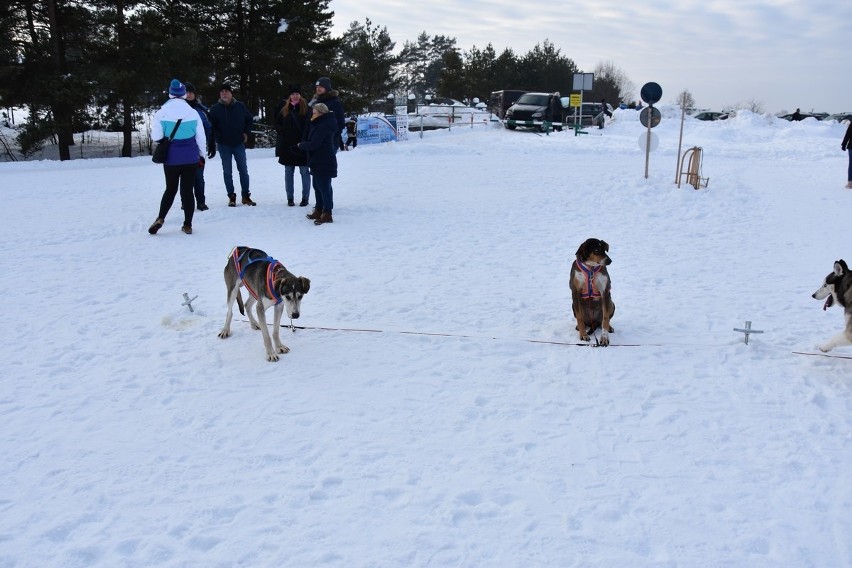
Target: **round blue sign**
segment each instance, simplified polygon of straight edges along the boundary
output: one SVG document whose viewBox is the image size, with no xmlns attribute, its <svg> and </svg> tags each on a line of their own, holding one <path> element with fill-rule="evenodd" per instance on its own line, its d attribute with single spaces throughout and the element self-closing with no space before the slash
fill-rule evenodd
<svg viewBox="0 0 852 568">
<path fill-rule="evenodd" d="M 652 105 L 660 100 L 662 96 L 662 89 L 659 84 L 652 82 L 648 82 L 641 88 L 640 95 L 643 101 L 644 101 L 650 105 Z"/>
</svg>

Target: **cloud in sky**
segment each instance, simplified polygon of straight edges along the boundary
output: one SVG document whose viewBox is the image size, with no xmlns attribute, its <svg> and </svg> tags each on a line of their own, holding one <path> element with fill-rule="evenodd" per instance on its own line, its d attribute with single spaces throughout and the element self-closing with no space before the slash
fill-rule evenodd
<svg viewBox="0 0 852 568">
<path fill-rule="evenodd" d="M 699 106 L 715 109 L 751 100 L 762 104 L 766 112 L 801 109 L 834 112 L 852 110 L 852 76 L 849 59 L 849 34 L 852 23 L 852 2 L 788 0 L 660 0 L 652 6 L 639 2 L 610 5 L 586 1 L 502 0 L 430 0 L 426 3 L 395 0 L 331 0 L 330 7 L 335 13 L 333 34 L 342 35 L 352 21 L 364 22 L 367 17 L 378 27 L 386 27 L 398 51 L 405 41 L 414 41 L 419 34 L 454 36 L 461 51 L 492 44 L 499 54 L 507 46 L 520 56 L 548 39 L 583 70 L 589 72 L 600 62 L 610 61 L 625 72 L 638 88 L 650 80 L 663 86 L 663 102 L 673 102 L 679 93 L 688 88 Z"/>
</svg>

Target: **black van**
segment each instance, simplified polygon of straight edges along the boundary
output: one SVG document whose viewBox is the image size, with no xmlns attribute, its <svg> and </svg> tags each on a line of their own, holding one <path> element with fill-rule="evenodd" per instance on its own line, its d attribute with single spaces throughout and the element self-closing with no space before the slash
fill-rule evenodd
<svg viewBox="0 0 852 568">
<path fill-rule="evenodd" d="M 487 110 L 502 120 L 505 118 L 505 114 L 509 107 L 522 95 L 526 93 L 526 91 L 520 90 L 499 90 L 491 93 L 487 106 Z"/>
</svg>

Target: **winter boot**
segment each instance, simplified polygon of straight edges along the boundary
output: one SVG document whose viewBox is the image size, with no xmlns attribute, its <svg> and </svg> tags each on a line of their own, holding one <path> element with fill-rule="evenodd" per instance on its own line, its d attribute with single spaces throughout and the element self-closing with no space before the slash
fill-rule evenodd
<svg viewBox="0 0 852 568">
<path fill-rule="evenodd" d="M 302 199 L 300 203 L 299 204 L 300 207 L 304 207 L 308 205 L 309 204 L 308 199 Z"/>
<path fill-rule="evenodd" d="M 192 234 L 192 230 L 191 226 L 187 225 L 183 225 L 181 231 L 188 235 Z"/>
<path fill-rule="evenodd" d="M 236 195 L 234 194 L 229 194 L 229 201 L 228 206 L 231 207 L 236 207 Z"/>
<path fill-rule="evenodd" d="M 245 205 L 252 206 L 256 206 L 256 202 L 252 201 L 249 195 L 246 195 L 242 197 L 242 204 Z"/>
<path fill-rule="evenodd" d="M 293 199 L 288 199 L 287 205 L 291 207 L 296 205 Z"/>
<path fill-rule="evenodd" d="M 317 220 L 321 218 L 322 214 L 322 210 L 318 208 L 315 208 L 312 213 L 306 215 L 306 219 L 307 218 L 311 220 Z"/>
<path fill-rule="evenodd" d="M 160 218 L 157 218 L 154 223 L 150 226 L 148 230 L 149 234 L 154 235 L 158 232 L 158 230 L 162 227 L 164 223 L 164 219 Z"/>
<path fill-rule="evenodd" d="M 332 215 L 331 211 L 323 211 L 320 218 L 314 220 L 314 225 L 319 225 L 329 223 L 333 223 Z"/>
</svg>

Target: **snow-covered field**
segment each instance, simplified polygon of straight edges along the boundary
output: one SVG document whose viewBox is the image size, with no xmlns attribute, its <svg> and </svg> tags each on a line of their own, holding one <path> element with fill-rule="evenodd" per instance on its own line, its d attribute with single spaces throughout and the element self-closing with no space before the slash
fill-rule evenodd
<svg viewBox="0 0 852 568">
<path fill-rule="evenodd" d="M 720 123 L 686 122 L 683 147 L 703 146 L 709 188 L 675 187 L 679 114 L 666 108 L 647 180 L 637 140 L 644 132 L 634 111 L 620 111 L 609 127 L 585 136 L 512 132 L 496 127 L 412 134 L 411 140 L 340 153 L 333 225 L 316 227 L 304 218 L 307 209 L 286 207 L 282 170 L 269 150 L 249 151 L 253 207 L 227 208 L 218 157 L 207 168 L 208 211 L 196 213 L 191 237 L 180 232 L 179 200 L 157 236 L 148 235 L 164 185 L 162 170 L 147 158 L 0 163 L 4 307 L 0 410 L 0 567 L 684 567 L 852 567 L 852 360 L 799 355 L 842 329 L 843 313 L 810 298 L 838 257 L 852 262 L 852 190 L 845 189 L 847 157 L 839 148 L 846 125 L 808 121 L 793 123 L 747 113 Z M 296 332 L 281 332 L 292 351 L 276 363 L 266 362 L 260 336 L 237 314 L 231 339 L 217 338 L 226 311 L 222 269 L 233 245 L 260 247 L 312 282 Z M 578 347 L 570 315 L 569 266 L 578 245 L 592 235 L 609 241 L 615 304 L 613 347 Z M 765 332 L 745 343 L 733 329 L 748 320 Z"/>
</svg>

